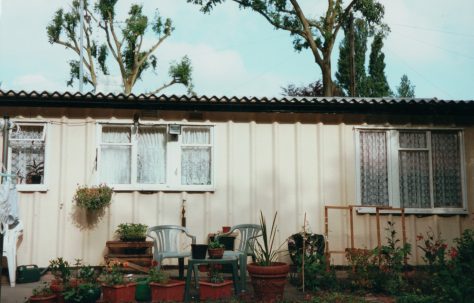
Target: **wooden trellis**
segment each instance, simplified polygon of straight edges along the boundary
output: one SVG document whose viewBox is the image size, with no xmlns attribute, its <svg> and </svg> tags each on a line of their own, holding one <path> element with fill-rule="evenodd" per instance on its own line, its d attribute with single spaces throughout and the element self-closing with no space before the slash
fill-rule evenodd
<svg viewBox="0 0 474 303">
<path fill-rule="evenodd" d="M 379 250 L 382 245 L 381 235 L 380 220 L 380 215 L 387 214 L 382 211 L 390 211 L 389 215 L 394 211 L 400 211 L 401 218 L 402 224 L 402 242 L 404 246 L 406 243 L 406 236 L 405 213 L 405 208 L 395 208 L 388 206 L 363 206 L 359 205 L 337 206 L 331 206 L 325 205 L 325 239 L 326 243 L 325 248 L 326 257 L 329 265 L 330 255 L 333 254 L 345 254 L 347 251 L 329 250 L 329 209 L 338 210 L 344 210 L 349 211 L 350 223 L 350 241 L 351 249 L 355 249 L 354 239 L 353 212 L 354 208 L 358 209 L 365 208 L 375 208 L 376 221 L 377 229 L 377 243 Z M 407 261 L 405 257 L 405 265 Z"/>
</svg>

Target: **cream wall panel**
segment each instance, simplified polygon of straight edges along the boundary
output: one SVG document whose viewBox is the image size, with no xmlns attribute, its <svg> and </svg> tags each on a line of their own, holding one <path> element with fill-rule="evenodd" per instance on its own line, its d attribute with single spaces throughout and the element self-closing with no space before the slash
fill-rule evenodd
<svg viewBox="0 0 474 303">
<path fill-rule="evenodd" d="M 72 198 L 78 185 L 95 183 L 96 129 L 95 119 L 69 119 L 65 117 L 53 120 L 48 138 L 49 149 L 48 182 L 48 192 L 20 193 L 20 214 L 25 226 L 25 232 L 18 251 L 18 264 L 37 264 L 45 267 L 50 259 L 62 256 L 73 262 L 75 258 L 83 258 L 87 264 L 100 264 L 103 260 L 106 241 L 113 239 L 117 224 L 128 222 L 144 223 L 148 225 L 181 224 L 181 212 L 184 205 L 187 226 L 200 243 L 205 243 L 208 233 L 217 231 L 224 225 L 247 223 L 258 223 L 260 209 L 270 222 L 275 211 L 279 212 L 279 241 L 283 243 L 286 237 L 300 230 L 306 212 L 311 231 L 319 233 L 324 233 L 324 205 L 349 205 L 355 203 L 355 151 L 353 125 L 332 121 L 324 123 L 318 119 L 312 120 L 307 117 L 300 122 L 297 115 L 279 121 L 276 115 L 238 115 L 238 120 L 231 115 L 215 122 L 215 191 L 206 193 L 160 192 L 147 193 L 133 192 L 115 192 L 111 207 L 93 229 L 87 229 L 77 223 L 85 222 L 85 215 L 76 211 Z M 425 233 L 428 227 L 442 231 L 442 237 L 451 241 L 464 228 L 473 227 L 474 221 L 468 216 L 429 216 L 423 217 L 407 216 L 407 239 L 413 246 L 413 262 L 421 262 L 421 252 L 416 247 L 416 234 Z M 330 209 L 330 250 L 342 250 L 350 245 L 348 212 Z M 354 215 L 355 243 L 357 247 L 374 248 L 377 244 L 375 215 Z M 464 132 L 466 155 L 469 210 L 473 210 L 474 129 L 470 128 Z M 387 220 L 395 221 L 401 239 L 401 225 L 399 216 L 383 216 L 381 221 L 382 239 L 386 240 L 384 230 Z M 343 256 L 333 256 L 334 261 L 343 262 Z"/>
</svg>

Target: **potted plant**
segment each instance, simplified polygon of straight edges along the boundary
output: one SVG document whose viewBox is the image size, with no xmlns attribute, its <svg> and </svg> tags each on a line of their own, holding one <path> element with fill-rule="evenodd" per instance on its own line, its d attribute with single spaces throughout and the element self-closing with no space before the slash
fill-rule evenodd
<svg viewBox="0 0 474 303">
<path fill-rule="evenodd" d="M 32 290 L 32 296 L 30 296 L 29 301 L 30 302 L 35 302 L 52 303 L 56 303 L 56 296 L 51 289 L 49 284 L 45 282 L 43 285 L 38 286 Z"/>
<path fill-rule="evenodd" d="M 282 299 L 289 269 L 288 263 L 278 262 L 277 263 L 278 249 L 274 247 L 277 228 L 276 224 L 277 213 L 275 213 L 270 230 L 267 229 L 266 221 L 261 210 L 260 215 L 260 223 L 262 234 L 252 242 L 252 246 L 256 261 L 247 265 L 247 269 L 250 275 L 255 297 L 258 301 L 269 302 L 273 302 Z"/>
<path fill-rule="evenodd" d="M 135 223 L 123 223 L 118 225 L 118 227 L 115 232 L 118 236 L 120 240 L 126 242 L 130 242 L 145 241 L 146 237 L 146 234 L 148 226 L 143 224 Z"/>
<path fill-rule="evenodd" d="M 49 269 L 54 277 L 54 278 L 51 282 L 51 290 L 56 293 L 62 292 L 70 282 L 71 275 L 71 271 L 68 262 L 64 259 L 62 257 L 58 257 L 49 261 Z"/>
<path fill-rule="evenodd" d="M 173 280 L 169 279 L 169 276 L 165 272 L 155 267 L 150 270 L 149 275 L 149 279 L 150 283 L 152 302 L 179 302 L 184 300 L 185 281 Z"/>
<path fill-rule="evenodd" d="M 199 281 L 199 297 L 200 301 L 211 300 L 218 300 L 227 299 L 232 296 L 232 286 L 233 282 L 230 280 L 224 280 L 221 272 L 222 264 L 210 264 L 208 267 L 208 281 Z"/>
<path fill-rule="evenodd" d="M 78 187 L 75 194 L 73 199 L 77 206 L 86 210 L 87 211 L 98 211 L 102 210 L 110 205 L 113 189 L 104 184 L 99 185 L 90 187 L 84 186 Z"/>
<path fill-rule="evenodd" d="M 103 300 L 109 303 L 118 303 L 133 302 L 135 298 L 136 284 L 129 278 L 124 275 L 122 268 L 129 267 L 127 262 L 122 263 L 118 261 L 112 260 L 107 263 L 107 264 L 99 280 L 102 282 L 101 287 L 103 295 Z"/>
<path fill-rule="evenodd" d="M 210 258 L 213 259 L 221 259 L 223 256 L 225 248 L 224 246 L 225 245 L 220 243 L 217 236 L 215 236 L 213 240 L 211 240 L 208 244 L 208 253 Z"/>
<path fill-rule="evenodd" d="M 101 294 L 101 290 L 99 284 L 95 283 L 86 282 L 81 284 L 76 287 L 70 287 L 63 292 L 64 299 L 66 303 L 94 303 L 100 298 Z"/>
<path fill-rule="evenodd" d="M 89 266 L 84 266 L 80 259 L 76 259 L 76 264 L 75 279 L 71 279 L 69 285 L 62 293 L 65 302 L 70 303 L 77 303 L 81 302 L 88 303 L 92 303 L 99 299 L 101 295 L 101 290 L 99 285 L 97 282 L 97 275 L 96 271 L 93 267 Z M 74 280 L 77 283 L 73 283 Z"/>
<path fill-rule="evenodd" d="M 44 162 L 36 162 L 36 160 L 33 160 L 32 164 L 27 165 L 26 167 L 28 171 L 28 172 L 26 176 L 26 183 L 31 184 L 41 184 L 41 181 L 44 174 Z"/>
</svg>

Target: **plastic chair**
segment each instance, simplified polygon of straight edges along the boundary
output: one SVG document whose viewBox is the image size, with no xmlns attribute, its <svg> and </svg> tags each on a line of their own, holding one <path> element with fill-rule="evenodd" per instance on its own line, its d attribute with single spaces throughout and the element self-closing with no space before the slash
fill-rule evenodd
<svg viewBox="0 0 474 303">
<path fill-rule="evenodd" d="M 17 267 L 16 260 L 17 242 L 23 231 L 23 223 L 19 222 L 12 228 L 6 228 L 5 230 L 3 242 L 3 256 L 7 258 L 8 271 L 9 273 L 10 286 L 14 288 L 16 281 L 16 271 Z"/>
<path fill-rule="evenodd" d="M 192 244 L 196 244 L 196 237 L 190 234 L 185 227 L 174 225 L 159 225 L 147 229 L 147 235 L 153 239 L 154 243 L 154 247 L 153 254 L 154 260 L 158 262 L 158 270 L 161 266 L 162 262 L 165 258 L 178 258 L 179 268 L 179 277 L 181 280 L 184 276 L 184 258 L 192 256 L 190 251 L 180 251 L 180 239 L 183 232 L 187 237 L 191 238 Z"/>
<path fill-rule="evenodd" d="M 255 239 L 261 232 L 261 226 L 257 224 L 242 224 L 231 227 L 229 232 L 216 235 L 216 240 L 220 237 L 227 236 L 237 231 L 239 232 L 240 236 L 240 241 L 238 247 L 233 249 L 235 251 L 225 251 L 224 254 L 225 257 L 235 257 L 239 259 L 241 290 L 244 291 L 246 290 L 246 273 L 247 257 L 251 256 L 254 261 L 255 257 L 252 249 L 252 244 Z"/>
</svg>

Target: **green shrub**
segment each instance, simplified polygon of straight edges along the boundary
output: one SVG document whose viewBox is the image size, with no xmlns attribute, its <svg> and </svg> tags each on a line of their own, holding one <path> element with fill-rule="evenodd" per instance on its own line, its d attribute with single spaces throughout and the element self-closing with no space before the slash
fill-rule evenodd
<svg viewBox="0 0 474 303">
<path fill-rule="evenodd" d="M 143 224 L 135 223 L 122 223 L 121 225 L 120 223 L 115 233 L 120 237 L 118 238 L 122 241 L 144 241 L 146 237 L 146 233 L 148 226 Z"/>
</svg>

